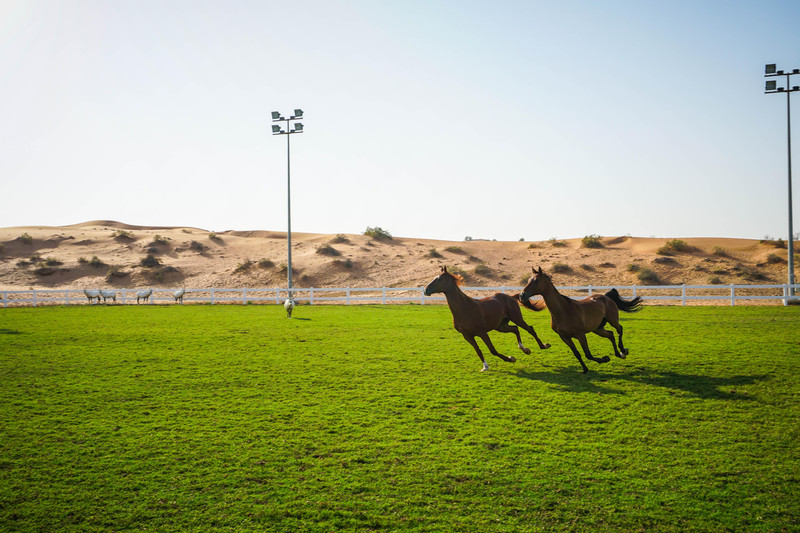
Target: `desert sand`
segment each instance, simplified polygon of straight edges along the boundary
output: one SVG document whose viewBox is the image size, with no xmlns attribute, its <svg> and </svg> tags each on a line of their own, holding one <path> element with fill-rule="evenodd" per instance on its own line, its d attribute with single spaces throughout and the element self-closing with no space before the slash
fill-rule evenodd
<svg viewBox="0 0 800 533">
<path fill-rule="evenodd" d="M 530 276 L 532 267 L 544 267 L 558 285 L 736 284 L 786 283 L 787 255 L 785 243 L 744 239 L 706 238 L 676 238 L 685 244 L 680 250 L 663 249 L 672 238 L 602 237 L 597 240 L 599 247 L 585 248 L 582 238 L 534 242 L 524 241 L 446 241 L 400 237 L 379 240 L 363 235 L 293 233 L 293 278 L 296 287 L 422 287 L 438 274 L 440 265 L 464 274 L 468 286 L 520 286 Z M 93 221 L 66 226 L 37 226 L 0 228 L 0 290 L 38 289 L 131 288 L 265 288 L 286 286 L 286 232 L 273 231 L 230 231 L 214 233 L 198 228 L 137 226 L 113 221 Z"/>
</svg>

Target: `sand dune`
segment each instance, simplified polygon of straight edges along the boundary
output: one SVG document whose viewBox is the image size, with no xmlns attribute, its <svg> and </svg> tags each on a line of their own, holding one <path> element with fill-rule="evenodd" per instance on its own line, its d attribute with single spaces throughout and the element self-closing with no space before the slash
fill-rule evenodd
<svg viewBox="0 0 800 533">
<path fill-rule="evenodd" d="M 538 242 L 452 241 L 406 238 L 378 240 L 362 235 L 292 233 L 294 285 L 301 287 L 415 287 L 424 285 L 436 275 L 441 265 L 460 271 L 473 286 L 521 285 L 536 265 L 552 273 L 557 285 L 580 285 L 780 283 L 785 283 L 787 250 L 774 244 L 749 239 L 685 238 L 680 250 L 662 250 L 671 239 L 631 237 L 603 237 L 598 248 L 583 247 L 581 238 Z M 55 227 L 39 226 L 0 228 L 0 289 L 42 288 L 159 287 L 213 288 L 286 286 L 286 232 L 255 230 L 212 233 L 202 229 L 189 227 L 140 226 L 105 220 Z"/>
</svg>

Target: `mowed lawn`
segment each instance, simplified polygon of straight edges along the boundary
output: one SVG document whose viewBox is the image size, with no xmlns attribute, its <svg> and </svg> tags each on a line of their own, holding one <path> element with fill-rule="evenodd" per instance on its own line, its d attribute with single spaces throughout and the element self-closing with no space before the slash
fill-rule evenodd
<svg viewBox="0 0 800 533">
<path fill-rule="evenodd" d="M 487 355 L 491 370 L 482 374 L 479 358 L 454 329 L 446 306 L 302 306 L 289 321 L 280 306 L 141 305 L 0 309 L 0 531 L 587 531 L 800 531 L 800 307 L 650 307 L 622 318 L 630 357 L 601 365 L 588 361 L 588 376 L 549 327 L 549 312 L 523 314 L 552 349 L 522 355 L 511 334 L 491 333 L 497 348 L 519 359 L 514 365 Z M 611 355 L 611 343 L 594 335 L 589 341 L 596 355 Z"/>
</svg>

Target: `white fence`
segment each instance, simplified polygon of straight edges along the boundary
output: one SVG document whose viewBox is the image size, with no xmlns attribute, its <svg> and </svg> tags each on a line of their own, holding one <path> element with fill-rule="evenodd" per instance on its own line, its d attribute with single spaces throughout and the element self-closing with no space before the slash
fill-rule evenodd
<svg viewBox="0 0 800 533">
<path fill-rule="evenodd" d="M 622 296 L 628 298 L 639 295 L 643 300 L 668 305 L 682 305 L 702 303 L 730 305 L 743 304 L 784 304 L 800 301 L 800 296 L 789 296 L 789 285 L 714 285 L 616 286 Z M 325 303 L 343 304 L 432 303 L 443 303 L 444 297 L 440 295 L 425 297 L 421 287 L 403 288 L 292 288 L 294 302 L 314 305 Z M 184 303 L 223 304 L 282 304 L 289 294 L 286 288 L 272 288 L 256 289 L 252 288 L 220 289 L 211 288 L 207 289 L 185 289 Z M 86 304 L 91 303 L 82 290 L 68 289 L 39 290 L 8 290 L 0 291 L 2 307 Z M 563 286 L 558 290 L 568 296 L 577 298 L 609 290 L 612 286 Z M 521 293 L 522 287 L 504 286 L 500 287 L 463 287 L 464 291 L 473 296 L 480 297 L 499 292 Z M 136 304 L 138 289 L 116 289 L 116 301 L 107 300 L 105 304 L 116 305 Z M 174 296 L 175 289 L 153 289 L 148 304 L 163 304 L 176 303 Z M 792 287 L 800 294 L 800 284 Z"/>
</svg>

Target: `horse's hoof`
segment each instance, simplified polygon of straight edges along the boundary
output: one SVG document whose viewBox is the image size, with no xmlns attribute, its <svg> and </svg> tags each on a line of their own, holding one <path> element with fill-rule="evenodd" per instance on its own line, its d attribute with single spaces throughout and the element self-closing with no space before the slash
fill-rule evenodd
<svg viewBox="0 0 800 533">
<path fill-rule="evenodd" d="M 521 350 L 523 351 L 523 353 L 527 354 L 525 355 L 530 355 L 531 353 L 530 349 L 526 348 L 525 348 Z"/>
<path fill-rule="evenodd" d="M 551 347 L 551 344 L 547 343 L 544 343 L 541 348 L 542 349 L 547 349 Z"/>
<path fill-rule="evenodd" d="M 605 356 L 598 361 L 602 363 L 606 363 L 610 362 L 611 358 L 609 356 Z"/>
<path fill-rule="evenodd" d="M 622 352 L 622 353 L 616 355 L 621 359 L 626 359 L 627 354 L 626 352 Z"/>
<path fill-rule="evenodd" d="M 622 358 L 624 358 L 629 354 L 629 350 L 625 349 L 623 349 L 621 350 L 622 356 Z"/>
<path fill-rule="evenodd" d="M 516 358 L 513 356 L 508 356 L 506 359 L 506 361 L 512 363 L 516 362 Z"/>
</svg>

